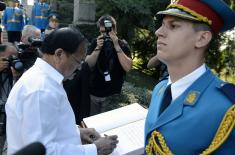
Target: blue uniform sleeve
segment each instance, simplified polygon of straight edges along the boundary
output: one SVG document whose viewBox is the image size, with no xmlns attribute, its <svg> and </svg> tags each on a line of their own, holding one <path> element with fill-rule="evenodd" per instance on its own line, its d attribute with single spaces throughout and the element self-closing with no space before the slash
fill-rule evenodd
<svg viewBox="0 0 235 155">
<path fill-rule="evenodd" d="M 3 15 L 2 19 L 2 23 L 5 28 L 6 28 L 7 22 L 7 13 L 8 9 L 6 9 Z"/>
</svg>

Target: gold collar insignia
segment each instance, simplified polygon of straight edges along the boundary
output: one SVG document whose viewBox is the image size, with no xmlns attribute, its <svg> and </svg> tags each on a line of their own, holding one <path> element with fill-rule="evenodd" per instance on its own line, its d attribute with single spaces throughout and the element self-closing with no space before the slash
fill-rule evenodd
<svg viewBox="0 0 235 155">
<path fill-rule="evenodd" d="M 197 100 L 200 93 L 196 91 L 190 91 L 186 97 L 185 100 L 185 104 L 192 105 L 194 105 Z"/>
</svg>

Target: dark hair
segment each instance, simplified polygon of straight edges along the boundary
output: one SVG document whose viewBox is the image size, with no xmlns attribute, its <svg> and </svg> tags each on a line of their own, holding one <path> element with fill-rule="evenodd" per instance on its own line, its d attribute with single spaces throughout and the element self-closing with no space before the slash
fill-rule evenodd
<svg viewBox="0 0 235 155">
<path fill-rule="evenodd" d="M 110 20 L 112 24 L 112 27 L 115 31 L 116 29 L 116 21 L 112 16 L 108 15 L 104 15 L 100 17 L 97 22 L 97 26 L 99 29 L 100 26 L 104 26 L 104 20 Z"/>
<path fill-rule="evenodd" d="M 42 53 L 50 54 L 53 55 L 57 49 L 61 48 L 69 54 L 73 54 L 78 48 L 81 43 L 86 40 L 86 39 L 81 32 L 77 29 L 69 27 L 65 27 L 67 28 L 61 28 L 54 31 L 47 36 L 43 41 L 41 49 Z"/>
</svg>

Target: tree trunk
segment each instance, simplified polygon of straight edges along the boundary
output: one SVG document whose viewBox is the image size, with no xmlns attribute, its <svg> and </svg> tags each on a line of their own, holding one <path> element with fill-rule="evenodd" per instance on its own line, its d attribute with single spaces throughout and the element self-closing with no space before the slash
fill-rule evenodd
<svg viewBox="0 0 235 155">
<path fill-rule="evenodd" d="M 73 22 L 77 24 L 94 24 L 95 20 L 95 14 L 96 10 L 95 5 L 95 0 L 74 0 L 74 13 Z"/>
</svg>

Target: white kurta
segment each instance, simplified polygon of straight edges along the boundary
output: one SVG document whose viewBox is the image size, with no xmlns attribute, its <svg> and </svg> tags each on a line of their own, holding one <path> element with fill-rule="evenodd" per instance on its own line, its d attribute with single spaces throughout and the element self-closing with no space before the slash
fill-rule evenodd
<svg viewBox="0 0 235 155">
<path fill-rule="evenodd" d="M 45 146 L 47 155 L 96 155 L 97 153 L 96 147 L 94 144 L 84 145 L 81 144 L 80 133 L 75 122 L 75 117 L 62 84 L 63 76 L 56 70 L 42 59 L 38 58 L 33 67 L 26 71 L 13 88 L 6 103 L 7 125 L 8 155 L 12 154 L 24 146 L 33 142 L 38 141 L 42 142 Z"/>
</svg>

